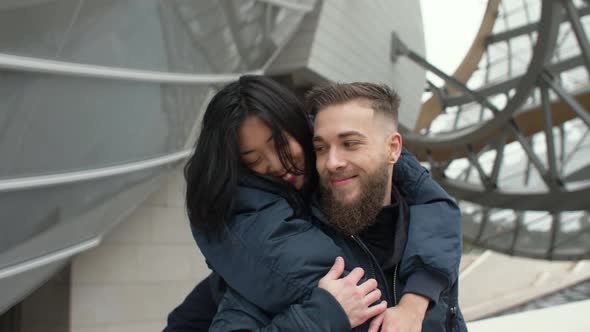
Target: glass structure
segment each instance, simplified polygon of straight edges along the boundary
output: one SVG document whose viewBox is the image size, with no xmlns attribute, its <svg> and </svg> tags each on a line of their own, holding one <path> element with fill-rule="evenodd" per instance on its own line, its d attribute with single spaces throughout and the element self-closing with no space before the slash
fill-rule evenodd
<svg viewBox="0 0 590 332">
<path fill-rule="evenodd" d="M 394 38 L 397 53 L 405 55 L 440 78 L 443 84 L 429 82 L 422 110 L 415 129 L 405 128 L 404 142 L 423 160 L 428 162 L 431 172 L 446 189 L 459 200 L 463 215 L 464 237 L 475 244 L 509 254 L 535 258 L 572 260 L 590 257 L 590 221 L 588 213 L 590 205 L 590 92 L 589 88 L 590 50 L 587 32 L 590 28 L 590 9 L 588 1 L 554 0 L 489 1 L 477 37 L 463 62 L 452 76 L 442 72 Z"/>
</svg>

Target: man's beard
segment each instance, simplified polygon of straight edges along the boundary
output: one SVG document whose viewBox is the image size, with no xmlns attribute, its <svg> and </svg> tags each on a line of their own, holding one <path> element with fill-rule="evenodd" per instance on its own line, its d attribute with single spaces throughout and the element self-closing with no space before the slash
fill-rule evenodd
<svg viewBox="0 0 590 332">
<path fill-rule="evenodd" d="M 389 176 L 387 163 L 383 163 L 383 166 L 377 169 L 374 174 L 367 174 L 365 179 L 360 178 L 360 195 L 353 202 L 343 202 L 332 189 L 322 184 L 320 189 L 322 194 L 321 201 L 323 209 L 329 219 L 330 225 L 347 235 L 356 235 L 363 231 L 373 224 L 377 215 L 383 207 L 384 200 L 388 187 Z"/>
</svg>

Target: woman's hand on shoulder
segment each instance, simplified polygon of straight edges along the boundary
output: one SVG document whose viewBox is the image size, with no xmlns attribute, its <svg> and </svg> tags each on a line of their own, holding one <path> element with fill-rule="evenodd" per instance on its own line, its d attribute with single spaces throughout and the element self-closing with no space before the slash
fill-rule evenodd
<svg viewBox="0 0 590 332">
<path fill-rule="evenodd" d="M 344 271 L 345 265 L 344 261 L 342 257 L 337 257 L 335 262 L 330 270 L 319 282 L 319 287 L 329 292 L 335 298 L 345 311 L 350 321 L 351 327 L 354 328 L 362 324 L 373 317 L 382 314 L 387 308 L 387 304 L 385 300 L 377 304 L 373 304 L 381 298 L 381 292 L 377 287 L 377 283 L 375 279 L 370 279 L 359 285 L 359 282 L 364 274 L 364 270 L 358 267 L 354 269 L 345 277 L 341 277 Z"/>
</svg>

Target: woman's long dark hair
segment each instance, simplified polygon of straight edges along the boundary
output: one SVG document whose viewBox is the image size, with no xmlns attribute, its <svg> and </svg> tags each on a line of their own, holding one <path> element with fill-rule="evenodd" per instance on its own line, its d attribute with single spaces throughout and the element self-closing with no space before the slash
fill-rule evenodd
<svg viewBox="0 0 590 332">
<path fill-rule="evenodd" d="M 248 115 L 259 116 L 271 130 L 281 162 L 286 169 L 296 174 L 305 174 L 304 186 L 300 192 L 288 183 L 270 176 L 263 176 L 266 180 L 275 183 L 295 211 L 295 216 L 300 216 L 307 212 L 307 200 L 317 184 L 317 174 L 315 170 L 315 157 L 312 146 L 312 129 L 301 101 L 291 92 L 268 77 L 251 75 L 247 75 L 227 85 L 214 96 L 207 107 L 202 122 L 202 126 L 194 153 L 185 165 L 184 172 L 186 183 L 186 205 L 189 219 L 192 225 L 207 235 L 218 232 L 231 218 L 239 177 L 251 172 L 244 166 L 240 158 L 238 130 Z M 305 170 L 295 169 L 285 134 L 286 132 L 301 145 L 305 159 Z"/>
</svg>

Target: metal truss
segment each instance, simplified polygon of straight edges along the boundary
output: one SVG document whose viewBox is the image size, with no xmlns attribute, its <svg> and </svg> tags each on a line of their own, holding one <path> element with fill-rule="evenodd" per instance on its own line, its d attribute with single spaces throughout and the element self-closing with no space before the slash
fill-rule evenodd
<svg viewBox="0 0 590 332">
<path fill-rule="evenodd" d="M 480 63 L 467 75 L 448 75 L 409 48 L 394 33 L 392 54 L 406 57 L 444 81 L 445 85 L 439 88 L 429 82 L 430 99 L 424 106 L 432 120 L 414 132 L 402 127 L 405 144 L 421 159 L 429 163 L 433 176 L 453 195 L 461 201 L 465 239 L 485 247 L 513 255 L 547 259 L 582 259 L 590 257 L 590 137 L 590 46 L 586 32 L 590 25 L 590 5 L 586 2 L 570 0 L 505 0 L 489 2 L 484 22 L 491 17 L 495 18 L 494 33 L 489 27 L 479 59 L 464 59 Z M 515 16 L 526 18 L 514 26 Z M 439 106 L 434 113 L 431 105 Z"/>
</svg>

